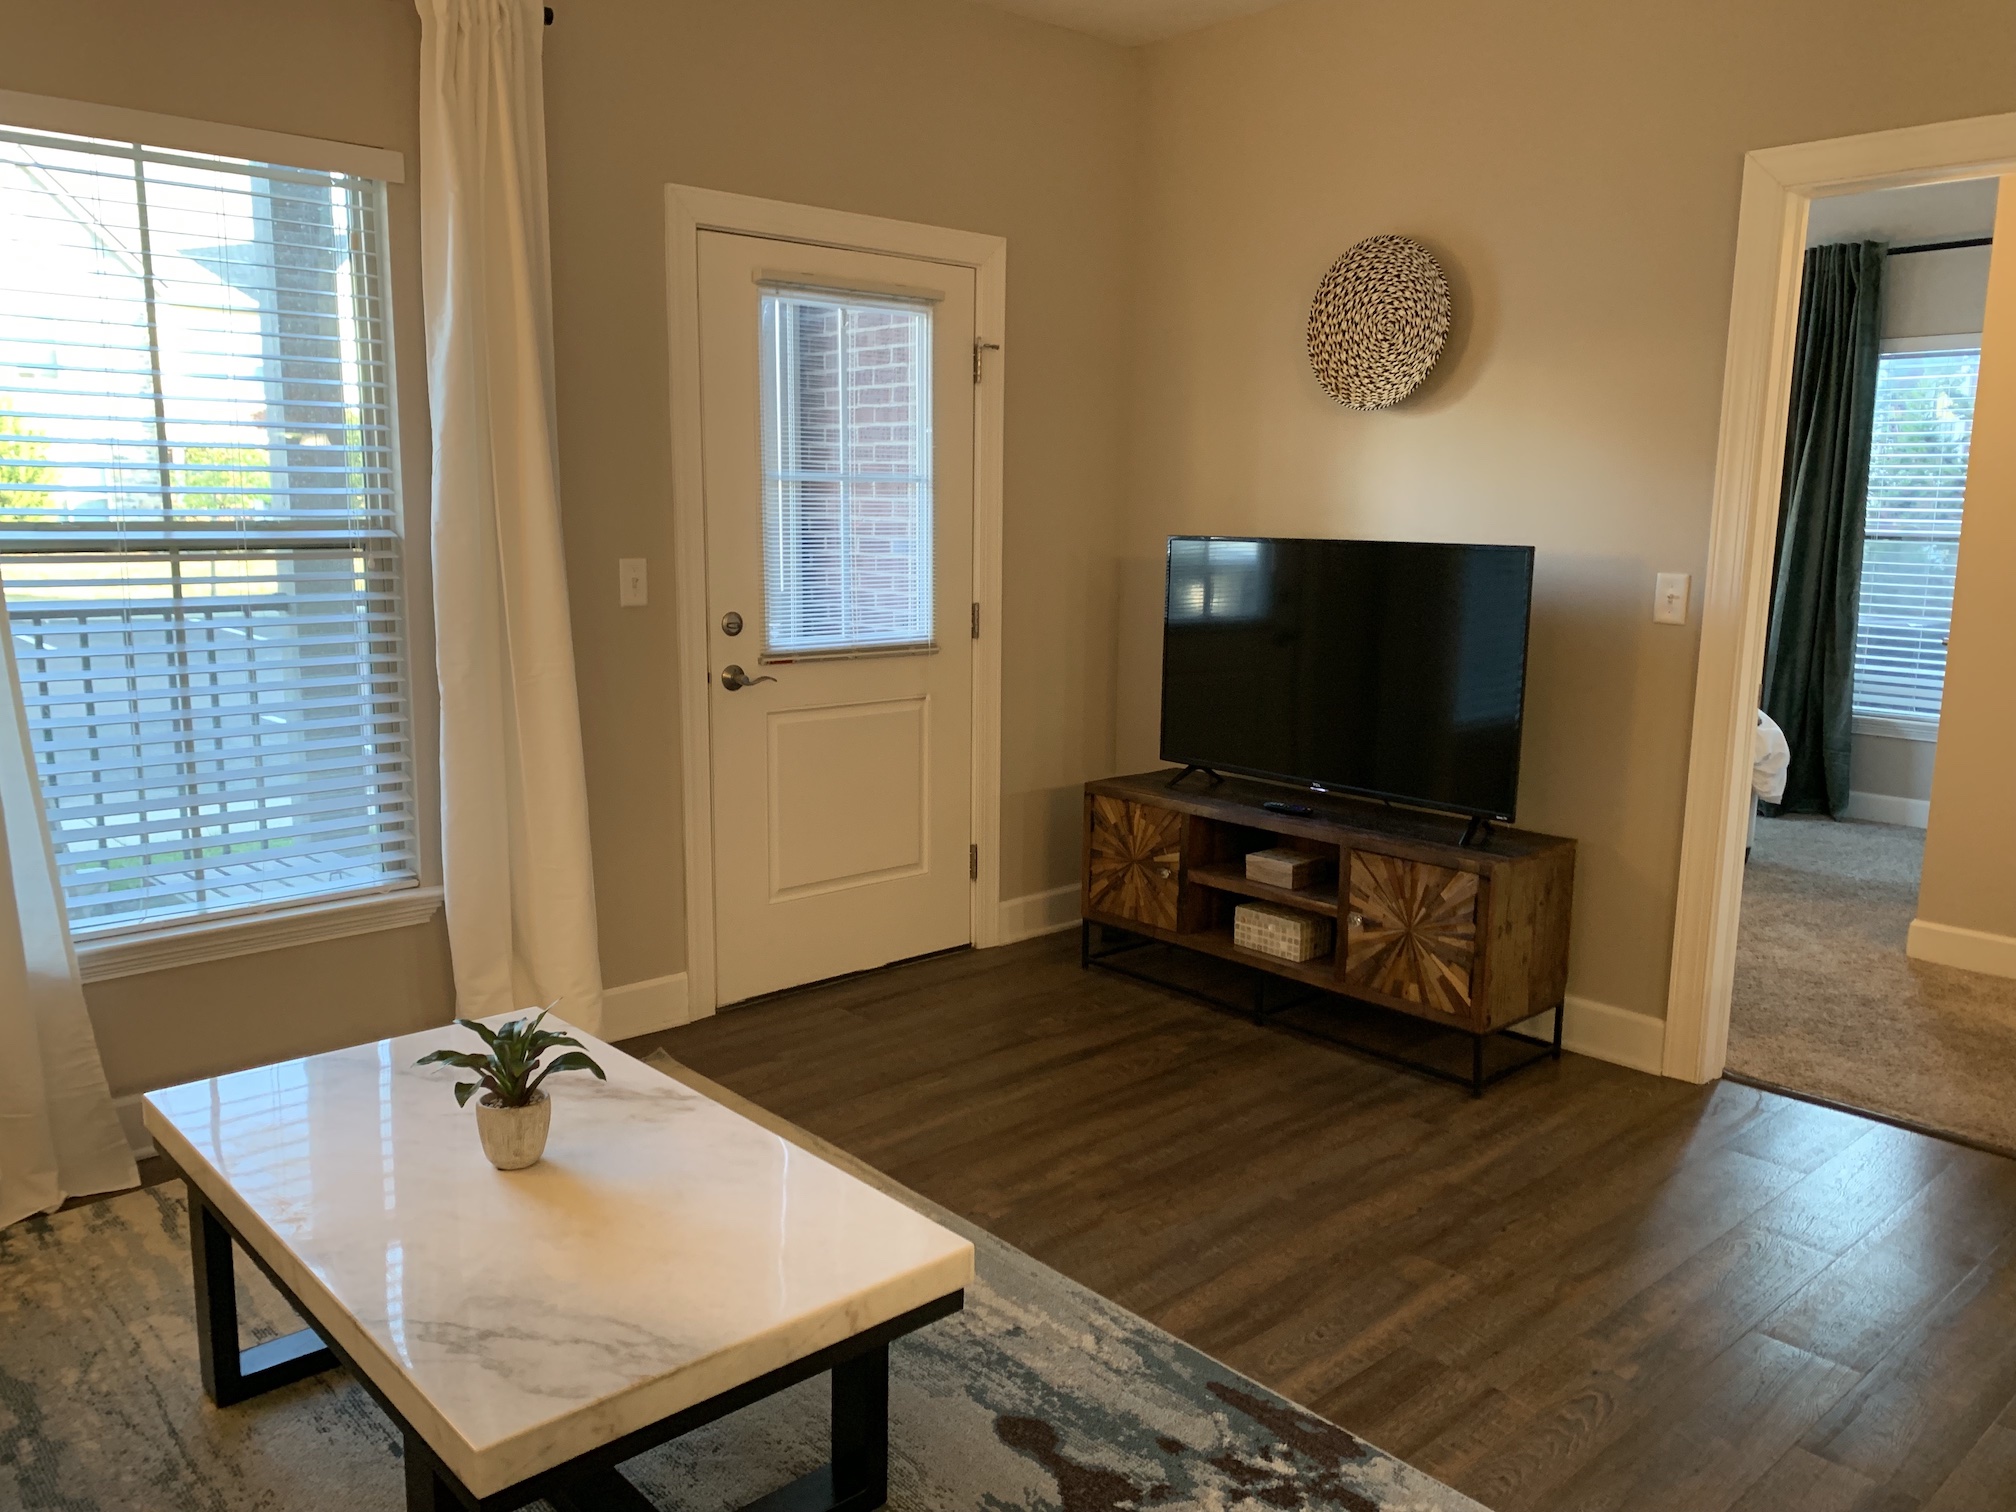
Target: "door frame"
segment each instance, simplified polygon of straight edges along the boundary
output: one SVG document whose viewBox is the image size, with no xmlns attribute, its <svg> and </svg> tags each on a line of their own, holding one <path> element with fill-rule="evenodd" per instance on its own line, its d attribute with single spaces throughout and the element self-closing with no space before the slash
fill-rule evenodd
<svg viewBox="0 0 2016 1512">
<path fill-rule="evenodd" d="M 1809 206 L 1815 198 L 2005 174 L 2016 171 L 2016 114 L 2004 114 L 1753 151 L 1745 158 L 1699 651 L 1662 1062 L 1664 1075 L 1698 1083 L 1721 1076 L 1726 1054 L 1740 912 L 1755 706 L 1765 650 L 1769 591 Z"/>
<path fill-rule="evenodd" d="M 979 636 L 973 641 L 971 813 L 979 872 L 971 887 L 971 932 L 975 948 L 1000 943 L 1001 577 L 1002 573 L 1006 240 L 1001 237 L 687 186 L 666 186 L 667 293 L 676 595 L 675 625 L 681 730 L 687 988 L 690 1017 L 710 1016 L 717 1008 L 710 702 L 700 388 L 698 238 L 702 231 L 717 231 L 942 263 L 974 270 L 976 339 L 988 344 L 973 391 L 973 589 L 979 608 Z"/>
</svg>

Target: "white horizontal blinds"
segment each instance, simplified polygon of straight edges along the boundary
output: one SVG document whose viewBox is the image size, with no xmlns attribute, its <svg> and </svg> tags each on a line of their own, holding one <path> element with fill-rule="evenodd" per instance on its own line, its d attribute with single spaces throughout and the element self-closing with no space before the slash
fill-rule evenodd
<svg viewBox="0 0 2016 1512">
<path fill-rule="evenodd" d="M 1978 350 L 1886 353 L 1880 358 L 1856 640 L 1853 703 L 1858 714 L 1914 721 L 1936 721 L 1940 712 L 1979 355 Z"/>
<path fill-rule="evenodd" d="M 74 930 L 91 934 L 413 883 L 415 858 L 384 304 L 381 185 L 359 178 L 83 139 L 0 129 L 0 565 L 34 746 Z"/>
<path fill-rule="evenodd" d="M 761 361 L 764 494 L 765 652 L 774 655 L 840 653 L 930 645 L 933 635 L 930 309 L 924 303 L 793 291 L 779 287 L 761 294 Z"/>
</svg>

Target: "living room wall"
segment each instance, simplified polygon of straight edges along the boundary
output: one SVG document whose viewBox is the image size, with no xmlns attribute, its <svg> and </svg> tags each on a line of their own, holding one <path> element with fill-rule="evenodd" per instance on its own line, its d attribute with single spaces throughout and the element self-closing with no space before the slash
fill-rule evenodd
<svg viewBox="0 0 2016 1512">
<path fill-rule="evenodd" d="M 1147 49 L 1147 193 L 1119 666 L 1121 765 L 1144 766 L 1155 758 L 1160 541 L 1172 532 L 1312 534 L 1531 543 L 1539 548 L 1520 823 L 1580 840 L 1571 995 L 1651 1017 L 1664 1013 L 1709 510 L 1742 158 L 1748 149 L 2016 109 L 2016 7 L 1980 0 L 1901 8 L 1868 0 L 1732 0 L 1654 9 L 1575 0 L 1532 6 L 1299 0 Z M 1458 313 L 1448 352 L 1422 392 L 1396 411 L 1359 415 L 1333 406 L 1310 376 L 1302 331 L 1309 300 L 1328 263 L 1359 238 L 1384 231 L 1420 237 L 1448 267 Z M 1651 623 L 1654 572 L 1695 574 L 1689 626 Z"/>
<path fill-rule="evenodd" d="M 1115 540 L 1122 480 L 1126 335 L 1136 200 L 1140 56 L 1128 49 L 983 8 L 934 0 L 559 0 L 546 54 L 561 479 L 596 860 L 604 980 L 612 986 L 676 974 L 684 965 L 679 749 L 675 691 L 662 187 L 677 182 L 999 234 L 1010 244 L 1004 633 L 1003 896 L 1034 893 L 1075 876 L 1077 784 L 1111 767 Z M 409 184 L 391 193 L 406 485 L 414 563 L 416 726 L 431 726 L 425 547 L 427 437 L 416 237 L 418 18 L 411 0 L 211 0 L 172 7 L 121 0 L 75 0 L 10 12 L 0 87 L 393 148 L 406 154 Z M 87 995 L 116 1093 L 440 1022 L 453 1005 L 443 928 L 434 924 L 92 984 Z M 653 600 L 646 610 L 616 608 L 616 560 L 651 559 Z"/>
</svg>

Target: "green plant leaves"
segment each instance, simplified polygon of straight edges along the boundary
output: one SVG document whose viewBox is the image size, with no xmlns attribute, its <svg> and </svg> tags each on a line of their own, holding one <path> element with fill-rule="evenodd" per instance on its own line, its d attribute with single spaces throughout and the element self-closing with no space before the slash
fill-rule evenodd
<svg viewBox="0 0 2016 1512">
<path fill-rule="evenodd" d="M 478 1020 L 461 1017 L 454 1022 L 478 1036 L 486 1048 L 482 1053 L 442 1048 L 418 1059 L 416 1065 L 447 1064 L 478 1072 L 478 1082 L 458 1083 L 455 1088 L 458 1105 L 463 1106 L 480 1087 L 491 1092 L 503 1106 L 518 1107 L 528 1104 L 541 1083 L 555 1072 L 585 1070 L 606 1081 L 606 1076 L 571 1034 L 540 1029 L 551 1005 L 532 1016 L 512 1019 L 494 1029 Z M 547 1051 L 572 1046 L 540 1069 L 540 1059 Z"/>
<path fill-rule="evenodd" d="M 557 1072 L 576 1070 L 590 1071 L 599 1079 L 606 1081 L 606 1074 L 584 1051 L 574 1050 L 557 1057 L 548 1064 L 531 1083 L 527 1091 L 534 1091 L 549 1076 Z"/>
</svg>

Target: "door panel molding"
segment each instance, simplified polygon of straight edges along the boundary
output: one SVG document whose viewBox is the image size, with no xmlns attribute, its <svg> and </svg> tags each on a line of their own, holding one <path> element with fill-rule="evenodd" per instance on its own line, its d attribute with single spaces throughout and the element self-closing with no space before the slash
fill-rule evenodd
<svg viewBox="0 0 2016 1512">
<path fill-rule="evenodd" d="M 945 263 L 974 270 L 976 333 L 990 347 L 973 390 L 973 577 L 980 633 L 973 647 L 971 821 L 980 861 L 971 896 L 971 935 L 976 948 L 1000 943 L 1000 774 L 1002 471 L 1004 425 L 1006 241 L 995 236 L 680 185 L 666 186 L 667 288 L 674 525 L 678 703 L 681 721 L 686 963 L 691 1017 L 711 1015 L 717 1007 L 710 687 L 699 333 L 699 237 L 713 231 Z"/>
</svg>

